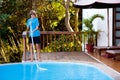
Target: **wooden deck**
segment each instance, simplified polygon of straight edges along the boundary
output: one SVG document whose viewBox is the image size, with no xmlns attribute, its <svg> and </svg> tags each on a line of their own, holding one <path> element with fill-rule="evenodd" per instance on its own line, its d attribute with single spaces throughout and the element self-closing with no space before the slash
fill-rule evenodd
<svg viewBox="0 0 120 80">
<path fill-rule="evenodd" d="M 42 61 L 59 61 L 62 62 L 60 61 L 65 62 L 67 61 L 68 62 L 76 62 L 81 61 L 85 62 L 83 61 L 88 62 L 94 62 L 98 63 L 98 62 L 83 52 L 55 52 L 51 53 L 41 53 L 41 57 Z"/>
<path fill-rule="evenodd" d="M 95 53 L 93 53 L 89 54 L 102 62 L 112 68 L 120 73 L 120 61 L 112 59 L 113 58 L 108 58 L 101 56 L 100 55 Z M 105 54 L 103 51 L 102 54 Z"/>
</svg>

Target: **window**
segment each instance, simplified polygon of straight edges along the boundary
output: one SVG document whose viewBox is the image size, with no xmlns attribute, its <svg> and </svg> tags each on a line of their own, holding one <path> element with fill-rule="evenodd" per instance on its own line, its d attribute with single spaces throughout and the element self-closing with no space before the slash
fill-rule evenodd
<svg viewBox="0 0 120 80">
<path fill-rule="evenodd" d="M 114 12 L 113 16 L 114 14 L 113 19 L 114 19 L 113 26 L 113 45 L 116 45 L 120 43 L 120 8 L 114 8 Z"/>
</svg>

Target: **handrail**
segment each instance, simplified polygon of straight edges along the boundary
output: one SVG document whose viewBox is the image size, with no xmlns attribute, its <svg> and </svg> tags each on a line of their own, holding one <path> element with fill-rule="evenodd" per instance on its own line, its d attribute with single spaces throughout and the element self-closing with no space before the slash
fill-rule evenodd
<svg viewBox="0 0 120 80">
<path fill-rule="evenodd" d="M 41 43 L 41 47 L 40 52 L 71 52 L 75 51 L 79 52 L 77 51 L 82 51 L 82 48 L 84 48 L 83 52 L 84 50 L 85 52 L 85 45 L 84 41 L 85 43 L 84 39 L 85 41 L 84 36 L 84 32 L 75 32 L 61 31 L 41 31 L 41 38 L 40 36 Z M 23 37 L 23 41 L 24 49 L 23 47 L 24 57 L 25 55 L 27 50 L 25 49 L 27 48 L 26 45 L 27 47 L 26 42 L 27 42 L 25 37 Z"/>
</svg>

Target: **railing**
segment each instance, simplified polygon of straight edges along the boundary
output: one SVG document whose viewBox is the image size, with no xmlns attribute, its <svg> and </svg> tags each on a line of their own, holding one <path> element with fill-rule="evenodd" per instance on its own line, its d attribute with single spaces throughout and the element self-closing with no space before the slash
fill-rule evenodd
<svg viewBox="0 0 120 80">
<path fill-rule="evenodd" d="M 79 52 L 84 51 L 86 50 L 85 43 L 86 38 L 85 37 L 85 32 L 73 32 L 63 31 L 59 32 L 49 31 L 41 31 L 41 38 L 40 36 L 41 43 L 40 52 Z M 27 53 L 26 55 L 28 45 L 25 45 L 29 42 L 27 42 L 28 40 L 26 39 L 29 39 L 23 36 L 23 52 L 24 60 L 27 60 L 25 59 L 27 55 Z M 97 44 L 97 40 L 94 41 L 95 45 L 97 45 L 96 42 Z M 95 39 L 97 39 L 96 37 Z"/>
<path fill-rule="evenodd" d="M 57 32 L 51 31 L 41 31 L 41 38 L 40 36 L 41 42 L 41 47 L 40 52 L 65 52 L 80 51 L 85 51 L 85 39 L 84 32 L 75 32 L 61 31 Z M 26 38 L 23 38 L 24 48 L 24 52 L 26 52 Z"/>
<path fill-rule="evenodd" d="M 74 51 L 81 51 L 82 49 L 82 43 L 81 45 L 82 41 L 82 33 L 80 32 L 66 32 L 68 31 L 64 32 L 66 31 L 62 32 L 58 32 L 48 31 L 49 32 L 45 31 L 47 32 L 41 32 L 41 52 L 67 52 L 71 51 L 69 52 Z"/>
</svg>

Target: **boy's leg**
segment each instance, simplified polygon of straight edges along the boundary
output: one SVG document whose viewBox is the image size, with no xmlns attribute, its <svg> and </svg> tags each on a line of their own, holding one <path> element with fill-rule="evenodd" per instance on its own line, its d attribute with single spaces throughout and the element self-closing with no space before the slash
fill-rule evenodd
<svg viewBox="0 0 120 80">
<path fill-rule="evenodd" d="M 36 44 L 37 56 L 38 61 L 40 61 L 40 44 Z"/>
<path fill-rule="evenodd" d="M 30 51 L 31 61 L 33 61 L 33 46 L 30 42 Z"/>
</svg>

